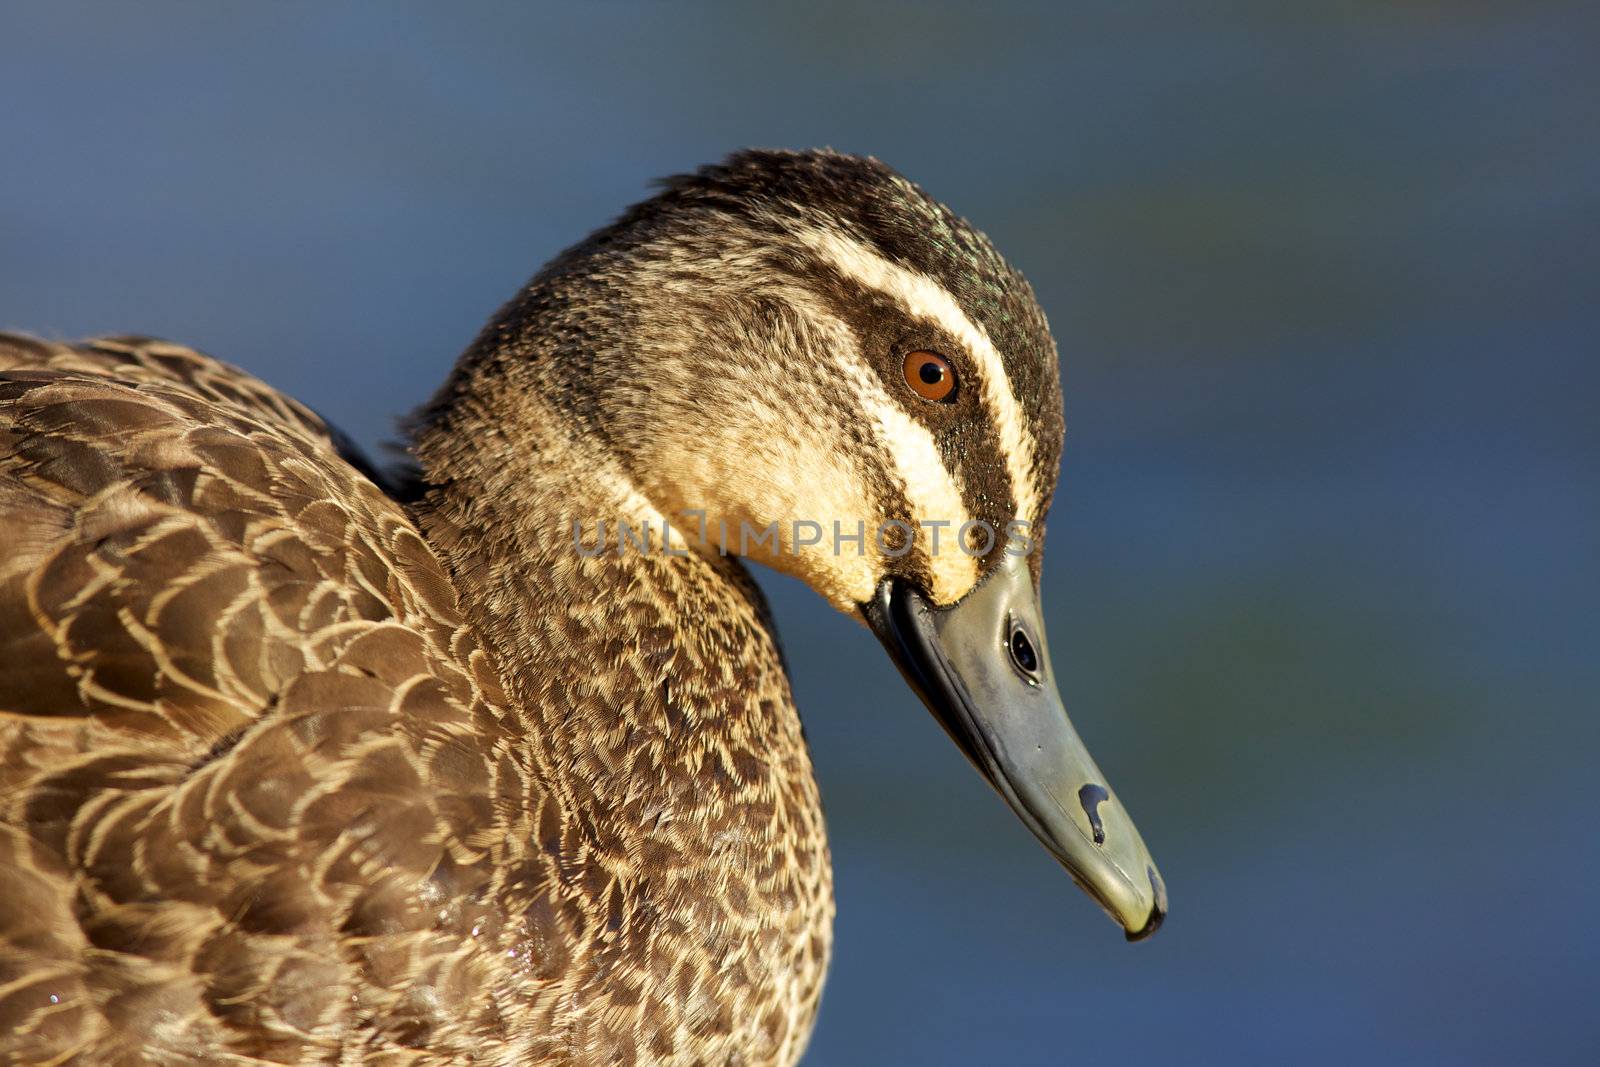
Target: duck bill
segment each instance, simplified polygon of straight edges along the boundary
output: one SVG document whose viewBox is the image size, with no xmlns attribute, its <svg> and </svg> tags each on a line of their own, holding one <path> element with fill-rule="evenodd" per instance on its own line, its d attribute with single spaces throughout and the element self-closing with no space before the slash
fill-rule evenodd
<svg viewBox="0 0 1600 1067">
<path fill-rule="evenodd" d="M 1025 558 L 1008 556 L 972 591 L 952 606 L 935 607 L 919 589 L 899 578 L 887 578 L 861 611 L 915 691 L 976 768 L 1074 879 L 1125 931 L 1129 940 L 1146 938 L 1161 924 L 1167 905 L 1164 886 L 1135 826 L 1078 736 L 1065 711 L 1050 664 L 1038 594 Z"/>
</svg>

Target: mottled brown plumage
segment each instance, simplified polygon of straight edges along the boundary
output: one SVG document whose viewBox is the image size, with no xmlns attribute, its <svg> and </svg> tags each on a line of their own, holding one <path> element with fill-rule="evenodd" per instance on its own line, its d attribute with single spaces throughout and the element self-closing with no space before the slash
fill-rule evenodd
<svg viewBox="0 0 1600 1067">
<path fill-rule="evenodd" d="M 714 520 L 810 517 L 807 508 L 917 522 L 929 493 L 1002 523 L 1023 499 L 1048 504 L 1061 437 L 1053 345 L 1030 292 L 978 234 L 879 163 L 826 154 L 751 153 L 683 180 L 554 262 L 491 323 L 414 426 L 414 488 L 390 494 L 321 418 L 247 374 L 175 344 L 124 338 L 71 346 L 0 336 L 0 1062 L 199 1063 L 791 1064 L 805 1047 L 827 963 L 833 902 L 816 786 L 766 607 L 742 565 L 714 550 L 587 555 L 575 550 L 569 524 L 642 519 L 699 505 Z M 921 551 L 859 560 L 771 556 L 850 611 L 884 574 L 934 582 L 935 563 Z M 898 392 L 896 347 L 913 343 L 972 358 L 961 404 L 935 410 Z M 966 324 L 874 285 L 884 262 L 944 287 L 1007 361 L 981 369 Z M 995 564 L 995 555 L 938 572 L 936 586 L 959 596 Z M 1023 441 L 1022 462 L 994 442 Z"/>
<path fill-rule="evenodd" d="M 563 553 L 552 568 L 549 602 L 571 605 L 535 621 L 540 672 L 513 701 L 456 605 L 450 578 L 403 510 L 336 456 L 318 418 L 251 378 L 188 350 L 158 342 L 108 341 L 74 349 L 9 338 L 0 347 L 0 634 L 6 666 L 0 739 L 0 1060 L 80 1055 L 87 1062 L 212 1062 L 221 1057 L 333 1061 L 414 1050 L 417 1058 L 533 1062 L 631 1062 L 738 1044 L 782 1056 L 815 999 L 827 950 L 827 871 L 815 790 L 757 594 L 733 574 Z M 594 661 L 646 628 L 661 677 L 596 674 Z M 632 783 L 624 802 L 602 811 L 580 794 L 619 771 Z M 749 996 L 774 970 L 796 975 L 789 996 L 758 1007 Z M 717 621 L 701 635 L 674 620 L 681 604 Z M 781 898 L 796 920 L 774 926 L 760 920 L 768 899 Z M 779 852 L 735 831 L 782 826 Z"/>
</svg>

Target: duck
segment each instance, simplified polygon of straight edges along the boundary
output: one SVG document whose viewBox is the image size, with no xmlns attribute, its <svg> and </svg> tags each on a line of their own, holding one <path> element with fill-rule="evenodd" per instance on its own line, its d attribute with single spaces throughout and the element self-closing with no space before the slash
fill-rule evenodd
<svg viewBox="0 0 1600 1067">
<path fill-rule="evenodd" d="M 1027 828 L 1132 940 L 1150 935 L 1167 912 L 1166 890 L 1138 831 L 1066 716 L 1046 642 L 1038 574 L 1064 439 L 1057 347 L 1031 287 L 977 229 L 881 161 L 831 151 L 746 150 L 679 177 L 551 261 L 495 315 L 405 427 L 407 458 L 381 468 L 319 414 L 246 372 L 171 341 L 129 336 L 70 343 L 0 336 L 0 1010 L 0 1062 L 17 1063 L 663 1064 L 794 1065 L 806 1049 L 830 960 L 834 899 L 822 804 L 773 619 L 749 565 L 797 577 L 884 647 L 910 689 Z"/>
</svg>

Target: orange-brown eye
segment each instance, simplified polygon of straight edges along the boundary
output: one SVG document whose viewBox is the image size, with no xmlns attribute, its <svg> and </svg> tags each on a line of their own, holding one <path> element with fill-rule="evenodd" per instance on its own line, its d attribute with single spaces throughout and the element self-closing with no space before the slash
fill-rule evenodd
<svg viewBox="0 0 1600 1067">
<path fill-rule="evenodd" d="M 907 354 L 904 360 L 903 369 L 906 382 L 919 396 L 930 401 L 943 402 L 952 400 L 956 382 L 955 371 L 947 359 L 931 351 L 917 350 Z"/>
</svg>

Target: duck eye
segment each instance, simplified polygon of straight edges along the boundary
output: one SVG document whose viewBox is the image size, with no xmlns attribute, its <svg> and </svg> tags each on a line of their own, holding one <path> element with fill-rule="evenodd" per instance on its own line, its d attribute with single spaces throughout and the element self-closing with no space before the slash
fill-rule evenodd
<svg viewBox="0 0 1600 1067">
<path fill-rule="evenodd" d="M 955 370 L 948 360 L 934 352 L 923 350 L 915 350 L 906 355 L 903 366 L 905 380 L 912 390 L 924 399 L 937 402 L 952 402 L 956 382 Z"/>
</svg>

